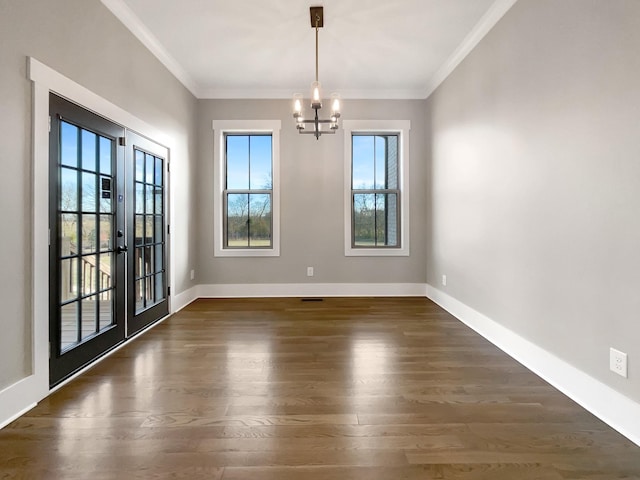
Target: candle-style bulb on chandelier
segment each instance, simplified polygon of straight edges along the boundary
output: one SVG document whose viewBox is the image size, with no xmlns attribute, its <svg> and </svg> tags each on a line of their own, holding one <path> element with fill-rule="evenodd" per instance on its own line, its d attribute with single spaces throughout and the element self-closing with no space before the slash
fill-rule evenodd
<svg viewBox="0 0 640 480">
<path fill-rule="evenodd" d="M 318 36 L 319 28 L 323 28 L 323 7 L 318 7 L 310 7 L 311 26 L 315 29 L 315 39 L 316 43 L 315 58 L 315 80 L 311 85 L 311 98 L 310 105 L 314 112 L 314 118 L 305 118 L 303 114 L 303 106 L 304 100 L 302 94 L 295 94 L 293 101 L 293 116 L 296 122 L 296 127 L 300 134 L 313 134 L 317 139 L 324 134 L 334 134 L 338 128 L 338 121 L 340 117 L 340 97 L 337 93 L 333 93 L 330 98 L 331 114 L 329 119 L 320 119 L 318 112 L 322 107 L 322 93 L 318 75 L 319 64 L 318 57 Z M 327 125 L 329 127 L 323 130 L 323 125 Z"/>
</svg>

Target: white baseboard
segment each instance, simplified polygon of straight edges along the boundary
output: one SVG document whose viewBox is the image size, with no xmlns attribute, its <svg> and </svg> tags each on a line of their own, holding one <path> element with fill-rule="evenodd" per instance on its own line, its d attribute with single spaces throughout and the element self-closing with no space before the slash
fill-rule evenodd
<svg viewBox="0 0 640 480">
<path fill-rule="evenodd" d="M 305 283 L 301 284 L 221 284 L 199 285 L 198 290 L 198 298 L 240 298 L 269 297 L 340 297 L 369 296 L 425 296 L 425 284 L 404 283 L 400 284 L 384 284 L 380 283 L 360 284 L 343 283 L 339 284 L 319 283 Z"/>
<path fill-rule="evenodd" d="M 29 399 L 40 398 L 37 394 L 38 389 L 35 377 L 31 375 L 15 383 L 0 391 L 0 429 L 12 422 L 36 406 L 38 402 L 25 402 L 25 399 Z"/>
<path fill-rule="evenodd" d="M 501 325 L 454 298 L 430 285 L 426 285 L 426 296 L 516 360 L 633 442 L 640 446 L 640 404 L 619 393 L 603 383 Z"/>
<path fill-rule="evenodd" d="M 199 297 L 198 293 L 199 291 L 198 286 L 194 286 L 187 290 L 171 296 L 171 313 L 175 313 L 179 311 L 191 303 Z"/>
</svg>

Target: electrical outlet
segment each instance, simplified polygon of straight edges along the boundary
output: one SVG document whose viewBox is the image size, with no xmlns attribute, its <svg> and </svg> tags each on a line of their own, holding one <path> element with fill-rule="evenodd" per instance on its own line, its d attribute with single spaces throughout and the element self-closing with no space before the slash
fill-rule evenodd
<svg viewBox="0 0 640 480">
<path fill-rule="evenodd" d="M 190 279 L 193 280 L 195 279 L 195 270 L 192 269 L 190 272 Z"/>
<path fill-rule="evenodd" d="M 314 267 L 310 266 L 308 266 L 307 269 L 307 276 L 309 277 L 313 277 L 314 275 Z"/>
<path fill-rule="evenodd" d="M 442 276 L 442 286 L 446 286 L 447 284 L 447 277 L 444 273 Z"/>
<path fill-rule="evenodd" d="M 626 378 L 627 378 L 627 354 L 617 350 L 613 348 L 610 348 L 610 370 Z"/>
</svg>

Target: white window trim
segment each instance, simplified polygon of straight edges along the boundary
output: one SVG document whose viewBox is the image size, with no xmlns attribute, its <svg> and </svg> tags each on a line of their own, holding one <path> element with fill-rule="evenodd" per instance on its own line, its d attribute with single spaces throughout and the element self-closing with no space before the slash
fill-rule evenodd
<svg viewBox="0 0 640 480">
<path fill-rule="evenodd" d="M 344 228 L 345 256 L 410 256 L 410 235 L 409 214 L 410 210 L 409 179 L 409 142 L 410 120 L 343 120 L 344 142 Z M 401 244 L 399 248 L 353 248 L 351 241 L 352 218 L 351 202 L 352 148 L 352 133 L 397 133 L 399 137 L 399 166 L 400 171 L 399 180 L 401 213 L 400 218 Z"/>
<path fill-rule="evenodd" d="M 214 256 L 225 257 L 272 257 L 280 255 L 280 177 L 279 173 L 280 147 L 280 138 L 281 120 L 213 120 L 212 125 L 214 132 Z M 224 137 L 225 133 L 271 133 L 272 139 L 272 248 L 262 248 L 258 249 L 242 248 L 225 249 L 223 238 L 223 198 L 225 174 L 224 170 L 225 146 Z"/>
</svg>

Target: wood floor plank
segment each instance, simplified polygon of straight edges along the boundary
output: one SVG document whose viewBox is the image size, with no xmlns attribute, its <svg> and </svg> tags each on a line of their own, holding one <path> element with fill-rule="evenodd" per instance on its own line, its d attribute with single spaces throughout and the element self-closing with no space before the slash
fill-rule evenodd
<svg viewBox="0 0 640 480">
<path fill-rule="evenodd" d="M 272 299 L 209 299 L 196 301 L 43 400 L 38 406 L 0 431 L 0 478 L 31 479 L 153 479 L 272 480 L 403 480 L 432 479 L 465 480 L 593 480 L 640 479 L 640 449 L 430 301 L 423 298 L 328 298 L 313 303 L 294 298 Z"/>
<path fill-rule="evenodd" d="M 488 480 L 564 480 L 553 468 L 534 464 L 530 465 L 465 465 L 439 464 L 426 466 L 376 467 L 267 467 L 253 468 L 241 467 L 232 467 L 226 468 L 222 480 L 300 480 L 408 480 Z"/>
</svg>

